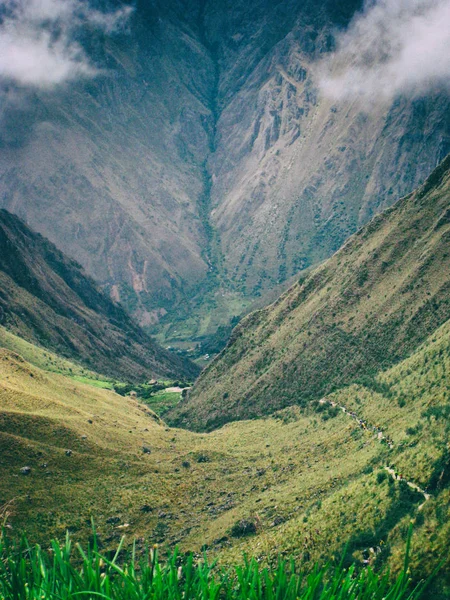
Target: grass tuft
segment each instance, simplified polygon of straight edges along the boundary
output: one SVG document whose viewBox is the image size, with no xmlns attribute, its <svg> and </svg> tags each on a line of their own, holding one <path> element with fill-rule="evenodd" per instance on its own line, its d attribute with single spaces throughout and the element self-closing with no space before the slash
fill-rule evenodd
<svg viewBox="0 0 450 600">
<path fill-rule="evenodd" d="M 47 552 L 38 545 L 31 548 L 25 538 L 13 543 L 4 532 L 0 538 L 0 597 L 6 600 L 88 599 L 123 600 L 203 599 L 270 600 L 419 600 L 428 582 L 423 582 L 413 587 L 408 563 L 410 530 L 403 569 L 394 581 L 387 572 L 378 575 L 370 567 L 358 570 L 355 564 L 345 569 L 342 563 L 334 567 L 329 564 L 315 567 L 309 574 L 298 572 L 293 560 L 280 560 L 274 568 L 262 568 L 255 559 L 244 558 L 243 563 L 228 571 L 220 570 L 205 557 L 197 558 L 192 554 L 181 555 L 176 548 L 163 564 L 159 559 L 157 545 L 150 548 L 138 559 L 135 545 L 126 560 L 122 560 L 124 538 L 119 544 L 116 551 L 105 556 L 100 554 L 94 530 L 93 542 L 85 550 L 77 543 L 74 547 L 68 533 L 63 544 L 53 540 Z"/>
</svg>

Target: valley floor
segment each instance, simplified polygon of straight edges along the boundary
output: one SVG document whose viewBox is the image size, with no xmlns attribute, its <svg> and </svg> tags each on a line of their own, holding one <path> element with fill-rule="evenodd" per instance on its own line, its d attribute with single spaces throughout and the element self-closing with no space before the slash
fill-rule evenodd
<svg viewBox="0 0 450 600">
<path fill-rule="evenodd" d="M 123 535 L 143 548 L 146 540 L 159 543 L 168 550 L 178 544 L 182 551 L 204 549 L 224 565 L 239 562 L 243 551 L 255 556 L 262 564 L 273 563 L 278 555 L 295 557 L 305 568 L 346 552 L 347 559 L 376 565 L 388 559 L 395 573 L 399 571 L 409 522 L 415 521 L 412 570 L 424 577 L 446 556 L 443 573 L 449 573 L 450 508 L 448 435 L 450 355 L 450 324 L 445 325 L 411 357 L 366 385 L 352 385 L 305 409 L 289 407 L 266 419 L 236 422 L 206 435 L 168 427 L 157 415 L 135 399 L 119 395 L 31 365 L 11 350 L 0 350 L 0 505 L 7 505 L 13 532 L 27 531 L 31 541 L 48 542 L 51 536 L 62 538 L 67 530 L 82 543 L 89 539 L 93 516 L 104 548 L 115 546 Z"/>
</svg>

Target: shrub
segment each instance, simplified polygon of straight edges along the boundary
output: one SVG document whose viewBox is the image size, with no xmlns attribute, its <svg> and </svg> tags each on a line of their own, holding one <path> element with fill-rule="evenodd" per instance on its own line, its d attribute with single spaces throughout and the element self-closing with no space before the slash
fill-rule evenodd
<svg viewBox="0 0 450 600">
<path fill-rule="evenodd" d="M 197 457 L 197 463 L 205 463 L 210 462 L 210 457 L 204 454 L 199 454 Z"/>
<path fill-rule="evenodd" d="M 382 484 L 387 478 L 387 472 L 385 471 L 381 471 L 377 473 L 377 482 L 378 484 Z"/>
<path fill-rule="evenodd" d="M 251 535 L 256 535 L 257 531 L 256 523 L 252 520 L 245 519 L 241 519 L 232 526 L 230 533 L 232 537 L 238 537 L 236 538 L 245 537 Z"/>
</svg>

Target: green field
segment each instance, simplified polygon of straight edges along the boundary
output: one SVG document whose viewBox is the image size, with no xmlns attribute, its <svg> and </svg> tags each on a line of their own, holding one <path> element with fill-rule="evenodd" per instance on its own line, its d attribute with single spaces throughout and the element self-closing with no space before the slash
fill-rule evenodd
<svg viewBox="0 0 450 600">
<path fill-rule="evenodd" d="M 159 415 L 162 415 L 169 410 L 174 407 L 180 402 L 181 398 L 181 393 L 177 392 L 167 392 L 163 389 L 162 391 L 155 393 L 151 398 L 144 400 L 145 404 L 155 412 Z"/>
</svg>

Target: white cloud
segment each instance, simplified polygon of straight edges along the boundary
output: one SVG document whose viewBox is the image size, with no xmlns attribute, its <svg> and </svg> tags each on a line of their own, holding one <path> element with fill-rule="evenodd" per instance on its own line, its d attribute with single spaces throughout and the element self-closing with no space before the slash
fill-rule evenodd
<svg viewBox="0 0 450 600">
<path fill-rule="evenodd" d="M 351 97 L 359 97 L 365 100 L 391 99 L 397 95 L 424 93 L 440 87 L 450 88 L 450 0 L 373 0 L 367 3 L 362 13 L 357 14 L 347 30 L 337 35 L 337 50 L 318 67 L 320 86 L 324 94 L 337 100 Z"/>
<path fill-rule="evenodd" d="M 132 8 L 128 7 L 112 12 L 104 13 L 93 9 L 86 0 L 0 0 L 0 14 L 2 18 L 0 25 L 0 80 L 17 84 L 22 87 L 39 88 L 48 88 L 80 77 L 93 76 L 97 71 L 82 48 L 75 40 L 78 30 L 87 27 L 98 29 L 110 33 L 123 26 L 130 14 Z"/>
</svg>

